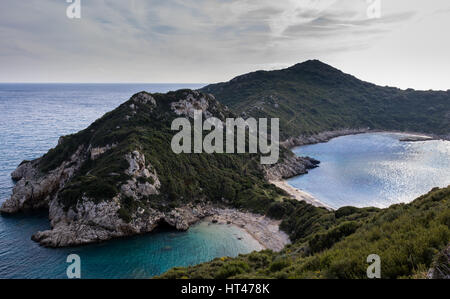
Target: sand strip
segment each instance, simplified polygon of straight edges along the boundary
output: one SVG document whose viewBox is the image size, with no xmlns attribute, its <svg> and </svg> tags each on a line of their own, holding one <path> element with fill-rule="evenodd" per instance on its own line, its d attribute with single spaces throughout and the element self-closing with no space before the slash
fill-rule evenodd
<svg viewBox="0 0 450 299">
<path fill-rule="evenodd" d="M 300 201 L 304 201 L 308 203 L 317 207 L 323 207 L 332 210 L 332 208 L 321 202 L 308 193 L 299 189 L 295 188 L 290 185 L 285 181 L 271 181 L 269 182 L 273 184 L 279 188 L 282 189 L 292 196 L 295 199 Z"/>
</svg>

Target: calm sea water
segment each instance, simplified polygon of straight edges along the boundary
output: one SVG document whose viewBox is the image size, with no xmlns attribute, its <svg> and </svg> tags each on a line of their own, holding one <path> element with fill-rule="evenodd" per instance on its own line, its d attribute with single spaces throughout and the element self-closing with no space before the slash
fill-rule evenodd
<svg viewBox="0 0 450 299">
<path fill-rule="evenodd" d="M 436 187 L 445 187 L 450 185 L 450 141 L 399 142 L 399 139 L 405 134 L 383 133 L 366 134 L 338 137 L 326 143 L 298 147 L 293 150 L 298 156 L 310 156 L 321 161 L 320 167 L 312 170 L 308 174 L 291 179 L 287 181 L 293 186 L 308 192 L 321 201 L 334 208 L 345 206 L 367 207 L 372 206 L 383 208 L 398 203 L 407 203 Z"/>
<path fill-rule="evenodd" d="M 30 239 L 32 233 L 49 228 L 47 215 L 43 213 L 35 213 L 27 215 L 0 216 L 0 278 L 66 278 L 66 257 L 73 253 L 81 256 L 82 278 L 145 278 L 160 274 L 175 266 L 186 266 L 208 261 L 216 257 L 237 255 L 261 249 L 260 245 L 240 229 L 226 225 L 210 225 L 203 223 L 194 226 L 187 232 L 178 232 L 165 230 L 152 234 L 77 248 L 61 249 L 48 249 L 40 247 Z M 113 109 L 139 91 L 162 92 L 184 88 L 199 88 L 203 84 L 0 84 L 0 204 L 10 196 L 13 185 L 9 175 L 22 160 L 38 158 L 57 144 L 59 136 L 74 133 L 86 127 L 105 113 Z"/>
</svg>

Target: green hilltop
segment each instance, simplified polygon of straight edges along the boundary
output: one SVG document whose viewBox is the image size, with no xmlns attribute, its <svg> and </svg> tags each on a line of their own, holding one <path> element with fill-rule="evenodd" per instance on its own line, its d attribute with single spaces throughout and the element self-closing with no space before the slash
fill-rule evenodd
<svg viewBox="0 0 450 299">
<path fill-rule="evenodd" d="M 162 94 L 139 93 L 80 132 L 61 138 L 57 146 L 42 157 L 32 161 L 24 161 L 11 176 L 17 181 L 10 199 L 5 202 L 0 210 L 5 213 L 16 213 L 28 209 L 48 208 L 52 229 L 36 233 L 32 238 L 45 246 L 58 247 L 79 245 L 149 232 L 164 221 L 179 229 L 187 229 L 193 220 L 206 216 L 205 205 L 212 204 L 251 211 L 281 220 L 280 228 L 288 234 L 293 243 L 278 254 L 268 250 L 231 259 L 223 258 L 193 267 L 172 269 L 163 278 L 365 278 L 365 260 L 369 254 L 378 253 L 382 260 L 382 272 L 385 278 L 422 277 L 429 267 L 447 267 L 444 250 L 450 239 L 450 188 L 437 189 L 409 204 L 396 205 L 386 209 L 344 207 L 334 212 L 293 199 L 268 181 L 268 172 L 276 173 L 279 179 L 304 173 L 308 167 L 314 167 L 312 160 L 296 158 L 289 149 L 281 148 L 280 163 L 271 170 L 260 165 L 260 154 L 176 154 L 170 149 L 172 137 L 171 123 L 176 118 L 190 113 L 193 108 L 221 120 L 241 116 L 280 118 L 281 138 L 287 138 L 333 130 L 367 128 L 385 130 L 413 131 L 443 135 L 450 134 L 450 91 L 445 92 L 402 90 L 366 83 L 318 61 L 309 61 L 281 71 L 260 71 L 237 77 L 229 82 L 210 85 L 198 91 L 184 90 Z"/>
<path fill-rule="evenodd" d="M 239 115 L 257 117 L 280 118 L 280 124 L 281 136 L 285 139 L 302 135 L 310 135 L 326 131 L 351 128 L 355 129 L 363 128 L 405 131 L 429 133 L 439 135 L 446 135 L 450 133 L 450 91 L 416 91 L 411 89 L 405 90 L 389 87 L 383 87 L 362 81 L 356 78 L 317 60 L 310 60 L 282 70 L 270 71 L 258 71 L 236 77 L 228 82 L 209 85 L 200 90 L 212 94 L 220 101 Z"/>
</svg>

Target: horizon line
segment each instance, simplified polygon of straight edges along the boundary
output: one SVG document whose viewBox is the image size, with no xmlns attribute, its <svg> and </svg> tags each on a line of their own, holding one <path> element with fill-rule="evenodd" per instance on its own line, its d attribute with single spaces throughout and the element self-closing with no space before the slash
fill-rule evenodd
<svg viewBox="0 0 450 299">
<path fill-rule="evenodd" d="M 132 84 L 143 84 L 141 85 L 150 84 L 173 85 L 184 85 L 182 84 L 191 85 L 202 85 L 206 86 L 212 84 L 225 83 L 223 82 L 208 83 L 202 82 L 41 82 L 37 81 L 35 82 L 0 82 L 0 85 L 13 84 L 29 84 L 56 85 L 71 84 L 90 85 L 88 84 L 95 85 L 93 84 L 102 85 L 100 84 L 109 85 L 114 85 L 114 84 L 118 85 L 123 84 L 121 85 Z M 400 89 L 398 90 L 406 91 L 411 90 L 421 92 L 450 92 L 450 88 L 445 90 L 443 89 L 416 89 L 411 87 L 407 88 L 403 88 L 395 86 L 391 86 L 387 85 L 383 86 L 378 84 L 362 80 L 356 77 L 357 79 L 367 83 L 373 84 L 380 87 L 391 88 Z"/>
<path fill-rule="evenodd" d="M 204 84 L 211 84 L 213 83 L 197 82 L 47 82 L 31 81 L 29 82 L 0 82 L 0 84 L 172 84 L 170 85 L 177 84 L 197 84 L 195 85 Z"/>
</svg>

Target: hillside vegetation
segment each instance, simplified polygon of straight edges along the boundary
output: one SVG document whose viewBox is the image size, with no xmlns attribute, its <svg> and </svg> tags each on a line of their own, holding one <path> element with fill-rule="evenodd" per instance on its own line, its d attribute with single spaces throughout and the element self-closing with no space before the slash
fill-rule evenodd
<svg viewBox="0 0 450 299">
<path fill-rule="evenodd" d="M 235 112 L 244 116 L 280 118 L 281 137 L 285 139 L 302 135 L 310 135 L 325 131 L 349 128 L 366 128 L 387 130 L 410 131 L 446 135 L 450 133 L 450 91 L 428 91 L 402 90 L 395 88 L 379 86 L 359 80 L 317 60 L 311 60 L 282 70 L 272 71 L 258 71 L 237 77 L 228 82 L 215 84 L 204 87 L 201 91 L 213 94 L 220 102 L 228 106 Z"/>
<path fill-rule="evenodd" d="M 87 148 L 100 148 L 112 145 L 116 145 L 95 159 L 87 159 L 76 173 L 60 192 L 58 197 L 67 209 L 76 206 L 83 194 L 97 202 L 108 201 L 119 194 L 120 186 L 132 178 L 125 172 L 130 166 L 125 158 L 127 154 L 137 150 L 145 156 L 146 161 L 157 174 L 161 184 L 159 193 L 148 197 L 140 196 L 137 201 L 126 197 L 122 205 L 121 216 L 127 221 L 140 205 L 142 207 L 149 205 L 158 210 L 169 210 L 184 204 L 200 202 L 204 197 L 209 201 L 225 204 L 258 212 L 265 213 L 272 202 L 283 199 L 284 192 L 267 183 L 259 163 L 259 154 L 175 154 L 171 149 L 171 140 L 175 133 L 171 128 L 171 123 L 177 116 L 171 109 L 171 104 L 193 95 L 200 100 L 204 95 L 188 90 L 181 90 L 164 94 L 152 94 L 156 104 L 137 100 L 143 93 L 136 95 L 113 111 L 108 113 L 86 129 L 76 134 L 63 137 L 59 145 L 50 151 L 38 162 L 38 166 L 43 173 L 51 171 L 69 159 L 81 145 Z M 207 98 L 209 111 L 218 118 L 233 117 L 232 113 L 212 98 Z"/>
<path fill-rule="evenodd" d="M 298 234 L 294 235 L 295 241 L 278 254 L 268 250 L 240 256 L 236 258 L 221 257 L 204 264 L 186 268 L 174 268 L 159 278 L 325 278 L 362 279 L 367 278 L 366 270 L 369 265 L 366 260 L 369 255 L 376 254 L 381 257 L 381 278 L 425 278 L 429 268 L 433 266 L 448 270 L 448 255 L 443 254 L 450 242 L 450 186 L 444 189 L 436 189 L 408 204 L 398 204 L 382 210 L 345 207 L 333 212 L 322 212 L 318 214 L 316 209 L 294 211 L 300 221 L 290 228 L 298 230 Z"/>
<path fill-rule="evenodd" d="M 48 208 L 52 229 L 34 234 L 32 239 L 45 246 L 56 247 L 80 245 L 149 232 L 164 222 L 178 229 L 187 230 L 192 223 L 209 214 L 211 205 L 235 208 L 283 219 L 283 224 L 292 236 L 303 233 L 294 227 L 297 220 L 296 210 L 311 211 L 312 217 L 320 217 L 326 210 L 318 209 L 292 199 L 284 191 L 269 183 L 266 177 L 268 169 L 260 164 L 260 154 L 240 154 L 174 153 L 171 149 L 172 137 L 178 132 L 171 129 L 172 122 L 175 118 L 186 117 L 193 126 L 193 110 L 202 110 L 204 118 L 214 116 L 223 121 L 227 118 L 235 118 L 235 115 L 211 96 L 193 90 L 181 90 L 164 94 L 138 93 L 114 110 L 106 114 L 84 130 L 72 135 L 61 137 L 57 146 L 42 157 L 32 161 L 24 161 L 11 175 L 17 182 L 11 198 L 3 203 L 0 212 L 5 213 L 15 213 L 29 209 Z M 307 167 L 313 167 L 313 163 L 304 159 L 296 160 L 288 149 L 280 148 L 280 162 L 286 157 L 297 167 L 292 171 L 304 173 Z M 315 230 L 314 225 L 308 226 L 304 230 Z"/>
</svg>

